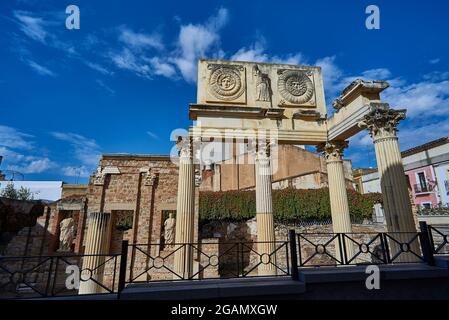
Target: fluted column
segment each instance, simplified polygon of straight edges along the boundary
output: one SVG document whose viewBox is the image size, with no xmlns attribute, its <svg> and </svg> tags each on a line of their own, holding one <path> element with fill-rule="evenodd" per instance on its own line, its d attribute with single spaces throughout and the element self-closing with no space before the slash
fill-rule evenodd
<svg viewBox="0 0 449 320">
<path fill-rule="evenodd" d="M 108 254 L 109 249 L 111 228 L 111 214 L 102 212 L 91 212 L 88 217 L 88 226 L 85 250 L 83 260 L 80 285 L 79 290 L 79 294 L 91 294 L 104 292 L 104 288 L 97 284 L 99 283 L 103 284 L 103 277 L 105 256 L 99 256 L 97 255 Z"/>
<path fill-rule="evenodd" d="M 271 171 L 270 160 L 270 147 L 266 144 L 259 144 L 255 160 L 256 178 L 256 213 L 258 241 L 257 250 L 260 256 L 260 264 L 258 267 L 258 275 L 276 275 L 276 256 L 275 249 L 276 251 L 274 221 L 273 216 Z"/>
<path fill-rule="evenodd" d="M 192 246 L 194 239 L 194 203 L 195 189 L 194 166 L 192 156 L 191 144 L 189 140 L 180 140 L 177 145 L 179 152 L 179 166 L 178 187 L 177 204 L 176 221 L 175 244 L 174 267 L 174 279 L 187 279 L 192 276 L 193 266 L 193 253 Z"/>
<path fill-rule="evenodd" d="M 372 103 L 370 112 L 358 125 L 367 128 L 373 140 L 375 148 L 378 170 L 383 198 L 383 204 L 388 231 L 402 243 L 408 242 L 417 231 L 414 221 L 402 159 L 397 134 L 397 126 L 399 122 L 405 118 L 406 110 L 398 110 L 390 109 L 389 105 L 385 103 Z M 411 254 L 402 254 L 400 259 L 395 261 L 415 260 Z M 418 241 L 414 241 L 410 249 L 415 252 L 419 253 Z M 392 242 L 393 250 L 392 255 L 399 251 L 398 244 Z M 400 234 L 397 232 L 412 232 L 409 234 Z"/>
<path fill-rule="evenodd" d="M 330 201 L 333 232 L 336 233 L 351 233 L 352 229 L 350 215 L 344 170 L 344 167 L 342 158 L 344 149 L 349 145 L 346 141 L 330 141 L 318 146 L 318 151 L 322 152 L 326 160 Z M 353 245 L 349 239 L 345 239 L 346 247 L 346 255 L 347 259 L 351 259 L 354 255 Z M 336 258 L 343 259 L 338 243 L 336 243 Z"/>
</svg>

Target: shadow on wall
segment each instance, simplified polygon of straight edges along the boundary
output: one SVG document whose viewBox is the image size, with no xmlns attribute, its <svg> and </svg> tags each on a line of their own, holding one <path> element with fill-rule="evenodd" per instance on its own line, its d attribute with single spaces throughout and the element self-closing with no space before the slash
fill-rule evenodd
<svg viewBox="0 0 449 320">
<path fill-rule="evenodd" d="M 242 273 L 245 273 L 251 269 L 252 262 L 251 259 L 257 249 L 252 242 L 256 240 L 252 235 L 251 223 L 255 223 L 255 218 L 246 222 L 211 221 L 202 225 L 200 229 L 201 234 L 200 238 L 207 242 L 211 240 L 217 241 L 217 245 L 211 245 L 212 255 L 218 255 L 218 277 L 223 278 L 235 277 Z"/>
<path fill-rule="evenodd" d="M 35 237 L 38 236 L 43 239 L 46 237 L 45 225 L 37 225 L 38 218 L 44 215 L 45 205 L 39 201 L 28 201 L 5 198 L 1 197 L 0 200 L 0 255 L 30 255 L 31 251 L 30 247 Z M 42 252 L 31 252 L 34 254 L 40 255 Z M 12 243 L 17 241 L 17 244 Z"/>
</svg>

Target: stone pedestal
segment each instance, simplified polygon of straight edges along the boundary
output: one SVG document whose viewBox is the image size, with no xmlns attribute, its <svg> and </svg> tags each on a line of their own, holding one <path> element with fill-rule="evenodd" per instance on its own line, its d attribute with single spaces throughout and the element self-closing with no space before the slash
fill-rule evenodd
<svg viewBox="0 0 449 320">
<path fill-rule="evenodd" d="M 111 213 L 94 212 L 89 214 L 88 219 L 88 226 L 85 250 L 83 255 L 93 255 L 91 256 L 84 256 L 81 273 L 81 278 L 79 290 L 79 294 L 90 294 L 101 293 L 105 291 L 98 283 L 103 283 L 104 263 L 106 259 L 106 256 L 94 256 L 97 255 L 108 254 L 111 230 Z M 83 281 L 84 279 L 88 281 Z"/>
<path fill-rule="evenodd" d="M 342 158 L 344 149 L 349 145 L 346 141 L 331 141 L 318 146 L 318 151 L 322 152 L 326 160 L 331 211 L 332 223 L 334 233 L 351 233 L 352 229 L 350 215 L 346 186 L 343 162 Z M 348 239 L 346 239 L 346 256 L 349 261 L 354 255 L 354 248 L 352 242 Z M 336 258 L 343 260 L 343 256 L 337 243 L 335 244 Z"/>
<path fill-rule="evenodd" d="M 193 249 L 192 245 L 194 240 L 194 229 L 195 207 L 194 203 L 195 193 L 195 175 L 191 149 L 191 143 L 182 141 L 178 143 L 179 155 L 179 167 L 178 190 L 177 202 L 176 223 L 174 254 L 174 272 L 173 279 L 187 279 L 192 276 L 193 268 Z"/>
<path fill-rule="evenodd" d="M 383 199 L 383 204 L 388 232 L 401 243 L 405 243 L 409 241 L 417 231 L 413 216 L 403 164 L 397 136 L 397 125 L 401 119 L 405 119 L 406 110 L 398 110 L 390 109 L 388 104 L 372 104 L 370 113 L 366 115 L 359 125 L 367 127 L 374 143 Z M 396 261 L 413 261 L 417 258 L 410 254 L 403 254 Z M 399 251 L 399 244 L 392 241 L 390 250 L 392 255 Z M 409 248 L 419 254 L 420 250 L 416 239 Z"/>
<path fill-rule="evenodd" d="M 273 217 L 271 169 L 270 163 L 269 148 L 264 146 L 258 150 L 255 161 L 256 177 L 256 199 L 257 239 L 257 251 L 260 256 L 261 263 L 258 267 L 258 275 L 276 275 L 276 258 L 275 253 L 276 247 L 275 238 L 274 221 Z"/>
</svg>

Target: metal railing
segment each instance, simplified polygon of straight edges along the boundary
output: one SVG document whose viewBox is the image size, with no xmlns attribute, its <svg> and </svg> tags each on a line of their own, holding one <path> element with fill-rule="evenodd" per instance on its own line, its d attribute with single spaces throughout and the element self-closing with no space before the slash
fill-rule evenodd
<svg viewBox="0 0 449 320">
<path fill-rule="evenodd" d="M 420 237 L 420 233 L 384 233 L 301 233 L 297 234 L 299 267 L 333 266 L 340 265 L 384 264 L 415 262 L 425 262 L 421 248 Z"/>
<path fill-rule="evenodd" d="M 433 181 L 427 181 L 417 184 L 415 184 L 413 185 L 415 193 L 427 193 L 431 192 L 435 189 L 436 183 Z"/>
<path fill-rule="evenodd" d="M 112 293 L 117 292 L 117 281 L 116 277 L 119 264 L 118 258 L 120 254 L 78 255 L 73 254 L 62 254 L 64 255 L 40 256 L 28 256 L 10 257 L 4 256 L 0 257 L 0 298 L 28 298 L 61 296 L 78 295 L 78 286 L 85 282 L 90 281 L 96 285 L 102 293 Z M 96 264 L 93 269 L 83 268 L 83 260 L 92 257 L 98 258 L 100 262 Z M 102 277 L 95 277 L 96 273 L 101 273 Z"/>
<path fill-rule="evenodd" d="M 289 276 L 295 280 L 299 280 L 299 273 L 302 268 L 324 266 L 381 264 L 422 263 L 434 264 L 433 255 L 449 253 L 448 232 L 420 221 L 420 232 L 340 233 L 297 233 L 290 229 L 287 241 L 261 242 L 221 242 L 178 243 L 164 248 L 159 244 L 128 244 L 128 241 L 122 241 L 121 253 L 105 255 L 86 255 L 64 254 L 49 256 L 0 257 L 0 299 L 13 298 L 47 297 L 80 294 L 78 287 L 74 286 L 76 278 L 80 286 L 85 282 L 90 281 L 99 289 L 95 292 L 117 294 L 118 299 L 126 284 L 161 281 L 243 278 L 267 276 Z M 186 273 L 175 269 L 174 259 L 177 254 L 192 257 L 194 267 Z M 83 260 L 97 256 L 93 269 L 83 269 Z"/>
<path fill-rule="evenodd" d="M 439 228 L 432 226 L 428 225 L 428 230 L 431 248 L 434 255 L 449 254 L 449 226 L 448 228 L 444 228 L 440 227 Z"/>
<path fill-rule="evenodd" d="M 156 281 L 161 281 L 211 279 L 221 279 L 259 276 L 258 269 L 264 265 L 276 271 L 270 275 L 290 275 L 289 241 L 275 241 L 273 242 L 212 242 L 190 243 L 175 243 L 159 252 L 159 244 L 130 244 L 130 262 L 126 283 L 134 283 Z M 175 269 L 174 262 L 177 253 L 189 255 L 193 258 L 193 269 L 185 273 Z M 258 249 L 259 246 L 272 247 L 269 251 Z"/>
</svg>

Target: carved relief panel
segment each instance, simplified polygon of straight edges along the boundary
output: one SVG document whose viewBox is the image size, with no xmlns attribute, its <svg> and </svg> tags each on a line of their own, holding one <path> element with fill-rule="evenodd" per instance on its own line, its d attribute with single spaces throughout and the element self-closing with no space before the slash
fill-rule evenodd
<svg viewBox="0 0 449 320">
<path fill-rule="evenodd" d="M 295 106 L 314 107 L 316 106 L 315 95 L 315 86 L 313 72 L 308 70 L 300 70 L 278 69 L 278 79 L 277 86 L 279 97 L 279 106 Z"/>
<path fill-rule="evenodd" d="M 197 103 L 189 109 L 191 119 L 196 120 L 199 115 L 202 124 L 214 127 L 224 125 L 224 122 L 218 119 L 224 116 L 228 118 L 242 118 L 247 117 L 252 119 L 265 118 L 276 122 L 269 125 L 286 129 L 292 129 L 292 121 L 301 122 L 313 122 L 325 117 L 327 112 L 321 71 L 320 67 L 310 66 L 237 61 L 213 60 L 200 60 L 198 70 Z M 236 122 L 231 125 L 231 120 L 227 120 L 227 126 L 241 126 Z M 251 126 L 256 127 L 261 124 L 254 121 Z M 242 107 L 248 107 L 252 110 L 245 111 Z M 215 116 L 218 120 L 211 120 Z"/>
<path fill-rule="evenodd" d="M 245 67 L 240 65 L 218 64 L 208 64 L 206 73 L 207 89 L 207 102 L 229 103 L 246 104 L 246 76 Z"/>
</svg>

